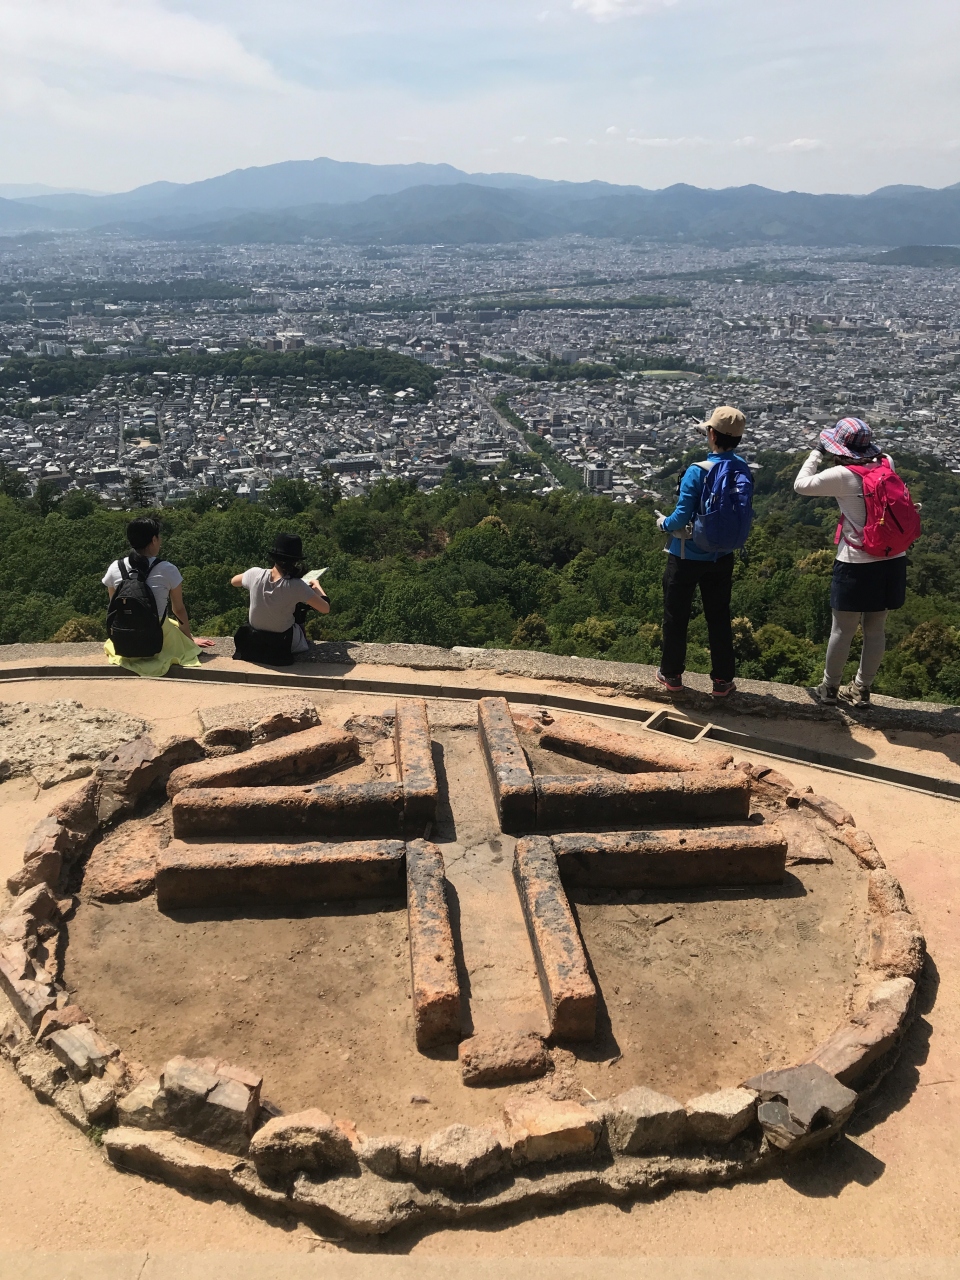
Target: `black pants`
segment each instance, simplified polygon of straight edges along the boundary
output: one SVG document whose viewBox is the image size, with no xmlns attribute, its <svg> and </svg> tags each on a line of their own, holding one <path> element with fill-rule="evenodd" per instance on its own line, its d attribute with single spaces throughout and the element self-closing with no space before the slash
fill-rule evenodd
<svg viewBox="0 0 960 1280">
<path fill-rule="evenodd" d="M 735 669 L 730 610 L 734 556 L 731 552 L 714 562 L 686 559 L 669 554 L 663 578 L 664 601 L 663 636 L 661 670 L 666 676 L 681 676 L 685 670 L 688 628 L 695 589 L 699 586 L 704 615 L 707 625 L 712 665 L 712 679 L 729 680 L 734 679 Z"/>
</svg>

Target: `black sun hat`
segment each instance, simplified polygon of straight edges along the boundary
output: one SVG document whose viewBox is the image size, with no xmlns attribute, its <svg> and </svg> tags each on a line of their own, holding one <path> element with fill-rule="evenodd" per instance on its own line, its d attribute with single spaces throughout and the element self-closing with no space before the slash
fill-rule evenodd
<svg viewBox="0 0 960 1280">
<path fill-rule="evenodd" d="M 279 559 L 300 562 L 303 558 L 303 550 L 302 541 L 299 536 L 285 533 L 278 533 L 274 540 L 273 546 L 268 554 L 275 559 Z"/>
</svg>

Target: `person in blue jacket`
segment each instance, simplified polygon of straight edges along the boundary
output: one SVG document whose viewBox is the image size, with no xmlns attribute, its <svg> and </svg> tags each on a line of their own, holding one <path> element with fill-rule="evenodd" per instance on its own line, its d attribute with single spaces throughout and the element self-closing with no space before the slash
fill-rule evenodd
<svg viewBox="0 0 960 1280">
<path fill-rule="evenodd" d="M 676 508 L 668 517 L 658 513 L 658 529 L 673 535 L 666 549 L 668 557 L 663 579 L 664 611 L 662 630 L 662 657 L 657 679 L 670 693 L 683 690 L 688 629 L 694 594 L 698 586 L 707 627 L 712 666 L 712 692 L 715 697 L 725 697 L 735 691 L 735 663 L 730 612 L 734 554 L 705 552 L 690 539 L 687 531 L 698 511 L 705 477 L 711 465 L 738 447 L 745 428 L 745 417 L 741 411 L 731 406 L 720 406 L 703 425 L 710 447 L 706 462 L 692 464 L 683 475 Z"/>
</svg>

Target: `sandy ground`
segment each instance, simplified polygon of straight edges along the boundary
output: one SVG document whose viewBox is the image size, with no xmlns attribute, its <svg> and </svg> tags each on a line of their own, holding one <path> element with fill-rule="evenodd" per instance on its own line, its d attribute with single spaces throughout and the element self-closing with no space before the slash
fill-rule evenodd
<svg viewBox="0 0 960 1280">
<path fill-rule="evenodd" d="M 554 1256 L 680 1258 L 692 1256 L 743 1258 L 946 1257 L 960 1253 L 957 1170 L 960 1132 L 953 1119 L 958 1097 L 960 931 L 956 917 L 960 870 L 956 849 L 957 808 L 954 803 L 792 764 L 784 771 L 844 804 L 873 836 L 925 928 L 931 955 L 921 992 L 920 1016 L 885 1090 L 827 1157 L 809 1157 L 798 1162 L 784 1179 L 681 1192 L 624 1207 L 585 1206 L 546 1216 L 512 1216 L 455 1230 L 406 1234 L 352 1246 L 318 1244 L 307 1230 L 255 1217 L 239 1206 L 188 1195 L 113 1171 L 87 1139 L 34 1099 L 7 1066 L 0 1068 L 0 1194 L 5 1211 L 0 1218 L 0 1250 L 220 1251 L 250 1254 L 335 1249 L 454 1258 Z M 0 785 L 0 872 L 5 878 L 19 863 L 24 834 L 73 783 L 40 793 L 29 780 L 16 779 Z M 139 684 L 136 710 L 165 732 L 190 731 L 197 704 L 234 701 L 244 694 L 235 687 L 180 687 Z M 932 740 L 890 744 L 884 735 L 860 729 L 843 735 L 848 753 L 868 748 L 879 761 L 951 776 L 959 774 L 949 744 Z M 44 701 L 69 695 L 91 706 L 129 707 L 130 685 L 72 682 L 16 685 L 16 699 Z M 827 746 L 825 727 L 762 722 L 762 731 Z M 350 699 L 371 712 L 384 709 L 384 698 Z M 324 704 L 344 703 L 337 695 L 319 695 L 322 716 Z M 130 1028 L 141 1034 L 142 1018 L 130 1018 Z"/>
</svg>

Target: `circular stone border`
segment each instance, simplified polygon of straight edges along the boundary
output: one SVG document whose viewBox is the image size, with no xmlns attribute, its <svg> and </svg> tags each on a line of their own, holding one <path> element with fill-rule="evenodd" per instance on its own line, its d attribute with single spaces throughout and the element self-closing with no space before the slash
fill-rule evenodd
<svg viewBox="0 0 960 1280">
<path fill-rule="evenodd" d="M 365 1235 L 382 1234 L 398 1226 L 455 1221 L 506 1208 L 540 1208 L 572 1201 L 623 1201 L 679 1185 L 706 1185 L 779 1169 L 791 1155 L 831 1140 L 896 1061 L 903 1034 L 914 1016 L 916 986 L 926 953 L 923 935 L 872 840 L 838 804 L 794 785 L 778 771 L 741 762 L 757 798 L 803 810 L 829 837 L 844 844 L 868 875 L 868 918 L 860 952 L 869 986 L 866 1002 L 803 1062 L 691 1100 L 686 1105 L 642 1087 L 587 1105 L 519 1095 L 507 1101 L 502 1126 L 451 1125 L 419 1143 L 400 1136 L 367 1137 L 316 1109 L 285 1116 L 260 1098 L 261 1078 L 215 1058 L 170 1060 L 157 1080 L 100 1035 L 60 982 L 67 921 L 77 900 L 58 896 L 58 887 L 79 867 L 96 832 L 133 813 L 142 798 L 180 766 L 230 749 L 179 736 L 156 745 L 143 735 L 104 760 L 85 784 L 42 819 L 27 841 L 22 868 L 7 881 L 16 901 L 0 923 L 0 986 L 11 1011 L 0 1032 L 0 1051 L 36 1095 L 97 1141 L 115 1166 L 191 1190 L 239 1198 L 246 1203 Z M 308 726 L 276 716 L 263 733 L 276 737 Z"/>
</svg>

